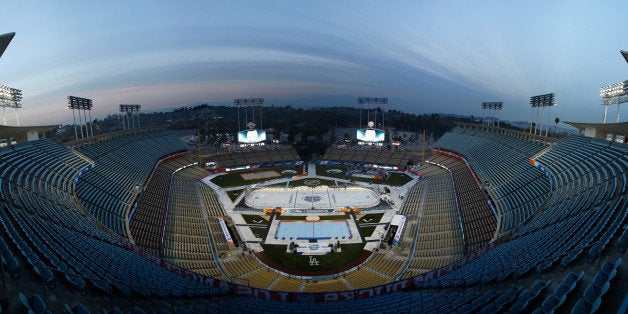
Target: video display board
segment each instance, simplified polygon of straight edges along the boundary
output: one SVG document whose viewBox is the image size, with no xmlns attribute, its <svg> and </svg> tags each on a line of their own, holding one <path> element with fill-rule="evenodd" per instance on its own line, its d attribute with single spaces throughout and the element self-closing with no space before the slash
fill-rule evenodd
<svg viewBox="0 0 628 314">
<path fill-rule="evenodd" d="M 385 141 L 385 133 L 383 130 L 375 129 L 358 129 L 357 132 L 357 139 L 358 141 L 369 142 L 380 142 Z"/>
<path fill-rule="evenodd" d="M 247 131 L 242 131 L 238 132 L 238 142 L 240 143 L 244 143 L 249 144 L 262 142 L 266 140 L 266 131 L 264 130 L 245 130 Z"/>
</svg>

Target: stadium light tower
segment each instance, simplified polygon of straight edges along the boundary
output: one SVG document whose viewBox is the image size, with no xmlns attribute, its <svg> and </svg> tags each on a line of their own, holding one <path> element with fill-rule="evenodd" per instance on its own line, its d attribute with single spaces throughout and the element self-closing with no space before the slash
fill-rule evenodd
<svg viewBox="0 0 628 314">
<path fill-rule="evenodd" d="M 382 146 L 387 139 L 386 136 L 384 119 L 385 111 L 381 109 L 380 105 L 384 105 L 388 104 L 388 98 L 364 97 L 358 97 L 356 101 L 360 105 L 359 124 L 359 129 L 356 130 L 356 136 L 359 145 L 371 145 Z M 362 128 L 362 112 L 365 108 L 366 106 L 366 128 Z M 377 119 L 380 111 L 381 111 L 381 123 L 378 123 Z M 400 145 L 400 142 L 393 142 L 392 145 Z M 375 111 L 372 114 L 371 111 Z"/>
<path fill-rule="evenodd" d="M 503 103 L 501 102 L 482 102 L 482 109 L 485 110 L 489 110 L 489 117 L 492 113 L 492 117 L 490 122 L 491 126 L 495 127 L 495 117 L 496 113 L 500 114 L 503 109 Z M 498 115 L 498 125 L 497 125 L 499 128 L 500 119 L 500 115 Z M 484 120 L 483 123 L 484 125 Z M 488 120 L 487 123 L 488 125 Z"/>
<path fill-rule="evenodd" d="M 381 125 L 382 125 L 381 129 L 383 130 L 385 129 L 384 120 L 384 111 L 378 106 L 375 108 L 371 108 L 370 105 L 388 105 L 388 98 L 364 97 L 358 97 L 356 102 L 361 105 L 360 112 L 360 116 L 359 127 L 362 128 L 362 106 L 367 105 L 366 114 L 367 112 L 367 125 L 371 120 L 371 110 L 377 109 L 373 117 L 374 121 L 373 122 L 376 128 L 378 128 L 377 119 L 377 110 L 381 110 L 382 113 L 381 118 Z"/>
<path fill-rule="evenodd" d="M 250 146 L 263 145 L 266 140 L 266 134 L 263 127 L 262 106 L 264 103 L 264 98 L 238 98 L 233 100 L 237 111 L 237 121 L 238 125 L 236 134 L 239 145 L 243 147 L 246 146 Z M 240 120 L 240 107 L 244 108 L 245 129 L 243 129 Z M 256 123 L 255 114 L 257 108 L 259 108 L 259 125 Z M 249 111 L 251 111 L 251 118 L 249 121 Z"/>
<path fill-rule="evenodd" d="M 6 108 L 14 108 L 16 113 L 17 125 L 18 126 L 20 125 L 19 120 L 18 109 L 22 107 L 21 103 L 22 97 L 22 91 L 18 89 L 9 87 L 4 85 L 0 84 L 0 105 L 3 109 L 3 125 L 7 126 L 6 115 Z"/>
<path fill-rule="evenodd" d="M 530 103 L 532 108 L 533 116 L 533 121 L 531 121 L 530 134 L 532 134 L 533 124 L 534 126 L 534 134 L 536 135 L 538 127 L 539 122 L 543 123 L 539 118 L 539 114 L 541 110 L 543 111 L 541 114 L 541 118 L 542 120 L 545 113 L 545 107 L 549 107 L 547 114 L 547 123 L 545 123 L 546 129 L 545 137 L 547 136 L 549 128 L 549 121 L 550 111 L 551 107 L 555 106 L 555 96 L 553 92 L 548 94 L 534 96 L 530 98 Z M 541 128 L 538 135 L 542 136 L 543 128 L 543 124 L 541 124 Z M 534 111 L 536 108 L 536 119 L 534 119 Z"/>
<path fill-rule="evenodd" d="M 602 99 L 602 105 L 605 106 L 603 119 L 603 123 L 606 123 L 608 106 L 613 104 L 617 104 L 616 123 L 619 123 L 620 115 L 620 104 L 628 102 L 628 80 L 625 81 L 601 87 L 600 95 Z"/>
<path fill-rule="evenodd" d="M 260 128 L 263 128 L 261 114 L 261 107 L 264 103 L 264 98 L 238 98 L 234 100 L 234 105 L 237 110 L 237 116 L 238 122 L 237 131 L 242 131 L 243 129 L 240 122 L 240 110 L 239 112 L 240 106 L 244 108 L 245 121 L 245 125 L 249 125 L 249 122 L 253 122 L 254 124 L 255 118 L 255 108 L 259 106 L 260 112 Z M 250 121 L 248 120 L 248 112 L 250 111 L 252 112 L 252 120 Z M 248 110 L 249 107 L 251 110 Z"/>
<path fill-rule="evenodd" d="M 141 110 L 141 105 L 135 104 L 119 104 L 119 111 L 122 115 L 122 120 L 123 130 L 135 128 L 135 122 L 133 117 L 135 114 L 137 121 L 137 127 L 140 128 L 139 114 L 140 108 Z M 125 117 L 126 119 L 126 127 L 125 124 Z M 130 117 L 130 122 L 128 121 Z"/>
<path fill-rule="evenodd" d="M 90 120 L 91 122 L 91 110 L 93 106 L 91 99 L 84 98 L 73 96 L 68 96 L 68 106 L 67 108 L 72 110 L 73 114 L 73 118 L 75 130 L 75 139 L 79 140 L 78 139 L 77 126 L 76 121 L 75 110 L 78 110 L 79 122 L 81 129 L 81 138 L 89 138 L 90 134 L 87 123 L 88 123 L 86 113 L 88 110 Z M 83 134 L 83 124 L 85 127 L 85 137 Z M 83 121 L 81 118 L 81 110 L 83 114 Z M 92 128 L 91 136 L 93 136 L 93 130 Z"/>
</svg>

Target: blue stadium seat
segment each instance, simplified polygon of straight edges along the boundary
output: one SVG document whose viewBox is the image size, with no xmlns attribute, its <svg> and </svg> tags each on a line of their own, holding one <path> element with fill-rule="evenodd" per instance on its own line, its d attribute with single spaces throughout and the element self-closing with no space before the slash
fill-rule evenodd
<svg viewBox="0 0 628 314">
<path fill-rule="evenodd" d="M 602 299 L 598 298 L 591 303 L 584 299 L 579 299 L 578 301 L 573 308 L 571 312 L 573 314 L 590 314 L 594 313 L 600 308 L 601 304 L 601 300 Z"/>
<path fill-rule="evenodd" d="M 28 312 L 31 313 L 41 314 L 46 313 L 52 313 L 47 307 L 45 302 L 39 294 L 35 293 L 31 297 L 27 297 L 23 293 L 19 293 L 19 298 L 21 303 Z"/>
<path fill-rule="evenodd" d="M 78 303 L 73 306 L 71 306 L 67 304 L 65 304 L 65 308 L 68 313 L 71 314 L 88 314 L 92 313 L 83 305 L 84 304 Z"/>
</svg>

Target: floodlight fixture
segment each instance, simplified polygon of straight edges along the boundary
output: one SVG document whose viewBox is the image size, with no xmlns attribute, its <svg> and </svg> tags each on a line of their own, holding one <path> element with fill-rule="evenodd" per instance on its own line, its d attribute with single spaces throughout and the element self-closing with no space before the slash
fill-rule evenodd
<svg viewBox="0 0 628 314">
<path fill-rule="evenodd" d="M 90 99 L 80 97 L 72 96 L 68 96 L 68 108 L 70 109 L 85 110 L 91 110 L 93 106 L 92 100 Z"/>
<path fill-rule="evenodd" d="M 240 107 L 244 107 L 245 125 L 246 125 L 250 122 L 255 122 L 255 111 L 256 107 L 259 107 L 260 124 L 260 128 L 263 128 L 262 120 L 261 107 L 264 104 L 265 100 L 264 98 L 236 98 L 233 102 L 237 112 L 237 132 L 242 131 L 240 119 Z M 252 121 L 248 121 L 248 112 L 251 111 L 252 115 Z M 250 107 L 250 110 L 246 109 Z"/>
<path fill-rule="evenodd" d="M 19 126 L 19 116 L 17 110 L 22 107 L 21 101 L 22 99 L 22 90 L 14 88 L 9 87 L 5 85 L 0 84 L 0 107 L 3 107 L 3 124 L 7 126 L 6 115 L 6 108 L 15 108 L 16 112 L 17 125 Z"/>
<path fill-rule="evenodd" d="M 135 104 L 119 104 L 120 112 L 135 112 L 140 111 L 141 105 Z"/>
<path fill-rule="evenodd" d="M 93 123 L 90 122 L 89 129 L 87 123 L 88 123 L 87 114 L 86 112 L 89 112 L 89 121 L 91 121 L 91 110 L 93 106 L 93 103 L 91 99 L 74 96 L 69 95 L 71 96 L 67 96 L 68 102 L 67 108 L 72 110 L 73 114 L 73 118 L 75 130 L 75 138 L 78 140 L 77 126 L 76 121 L 75 110 L 78 110 L 79 123 L 81 130 L 81 138 L 90 137 L 90 129 L 91 131 L 91 136 L 93 136 Z M 83 125 L 85 125 L 85 137 L 83 134 Z M 83 113 L 83 121 L 81 118 L 81 110 Z"/>
<path fill-rule="evenodd" d="M 388 98 L 384 98 L 368 97 L 358 97 L 357 99 L 357 103 L 360 104 L 388 104 Z"/>
<path fill-rule="evenodd" d="M 122 116 L 122 120 L 123 130 L 135 128 L 135 121 L 133 117 L 135 116 L 137 121 L 138 127 L 140 127 L 139 114 L 140 108 L 141 110 L 141 105 L 137 104 L 119 104 L 119 111 Z M 129 117 L 130 119 L 130 126 L 129 123 Z M 126 120 L 126 126 L 125 123 L 125 118 Z"/>
<path fill-rule="evenodd" d="M 548 107 L 553 106 L 555 105 L 554 101 L 555 96 L 553 92 L 548 94 L 540 95 L 531 97 L 530 99 L 530 103 L 533 108 L 536 107 Z"/>
<path fill-rule="evenodd" d="M 496 110 L 502 110 L 503 108 L 503 102 L 482 102 L 482 107 L 483 109 Z"/>
<path fill-rule="evenodd" d="M 617 111 L 616 122 L 619 123 L 620 104 L 628 102 L 628 80 L 624 80 L 626 81 L 616 83 L 602 87 L 600 93 L 602 100 L 602 105 L 605 106 L 603 119 L 603 123 L 606 123 L 607 113 L 608 109 L 608 105 L 617 104 Z"/>
<path fill-rule="evenodd" d="M 0 106 L 4 107 L 17 108 L 21 108 L 22 90 L 14 88 L 9 87 L 5 85 L 0 84 Z"/>
<path fill-rule="evenodd" d="M 619 96 L 623 96 L 628 94 L 628 80 L 625 81 L 616 83 L 610 85 L 604 86 L 601 89 L 600 96 L 603 98 L 610 98 Z"/>
<path fill-rule="evenodd" d="M 361 105 L 360 109 L 359 122 L 359 128 L 362 129 L 362 116 L 363 106 L 366 105 L 366 119 L 367 127 L 372 121 L 376 129 L 380 129 L 377 119 L 378 119 L 378 112 L 382 111 L 381 112 L 381 129 L 385 129 L 384 118 L 384 110 L 381 110 L 379 106 L 375 108 L 373 107 L 377 105 L 386 105 L 390 102 L 387 97 L 357 97 L 356 102 Z M 376 111 L 371 114 L 371 110 Z"/>
<path fill-rule="evenodd" d="M 482 102 L 482 109 L 487 110 L 489 110 L 489 115 L 491 115 L 491 120 L 486 122 L 489 124 L 492 126 L 495 126 L 495 117 L 496 113 L 500 113 L 503 108 L 503 102 Z M 500 120 L 498 116 L 498 118 L 498 128 Z"/>
<path fill-rule="evenodd" d="M 259 106 L 264 104 L 264 98 L 237 98 L 239 99 L 234 99 L 234 105 L 239 106 Z"/>
<path fill-rule="evenodd" d="M 531 121 L 530 129 L 530 133 L 532 133 L 534 128 L 534 134 L 536 134 L 538 129 L 541 132 L 537 135 L 542 135 L 544 126 L 546 129 L 545 136 L 549 135 L 548 134 L 549 126 L 549 118 L 551 107 L 556 106 L 555 99 L 555 93 L 549 93 L 547 94 L 539 95 L 530 97 L 530 104 L 532 108 L 532 112 L 533 118 Z M 547 116 L 547 123 L 543 124 L 541 120 L 539 120 L 539 114 L 542 109 L 541 118 L 542 120 L 545 113 L 545 108 L 548 107 Z M 534 111 L 536 108 L 536 121 L 534 118 Z M 540 130 L 538 127 L 539 123 L 541 126 Z"/>
</svg>

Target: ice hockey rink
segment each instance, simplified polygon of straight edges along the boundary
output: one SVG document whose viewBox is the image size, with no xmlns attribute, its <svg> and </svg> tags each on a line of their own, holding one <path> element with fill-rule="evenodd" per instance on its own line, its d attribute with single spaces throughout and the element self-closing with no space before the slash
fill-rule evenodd
<svg viewBox="0 0 628 314">
<path fill-rule="evenodd" d="M 246 195 L 245 203 L 250 207 L 258 209 L 281 207 L 283 209 L 340 209 L 348 207 L 356 207 L 362 209 L 373 207 L 379 204 L 380 198 L 376 192 L 366 188 L 358 187 L 329 187 L 325 186 L 309 187 L 302 186 L 293 188 L 264 188 L 253 190 Z"/>
</svg>

